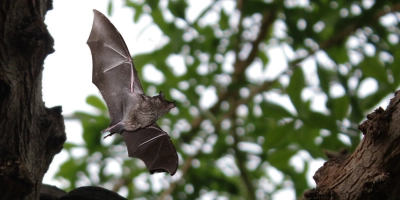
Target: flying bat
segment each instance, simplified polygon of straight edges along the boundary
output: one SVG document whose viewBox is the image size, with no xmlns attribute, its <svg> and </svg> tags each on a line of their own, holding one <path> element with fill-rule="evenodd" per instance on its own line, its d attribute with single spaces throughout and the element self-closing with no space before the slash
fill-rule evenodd
<svg viewBox="0 0 400 200">
<path fill-rule="evenodd" d="M 158 172 L 167 172 L 174 176 L 178 166 L 178 158 L 176 150 L 168 134 L 157 125 L 156 121 L 175 107 L 175 103 L 165 99 L 164 93 L 160 92 L 159 95 L 152 97 L 145 95 L 136 70 L 133 63 L 132 58 L 122 37 L 118 31 L 110 21 L 100 11 L 94 10 L 94 19 L 91 32 L 87 42 L 92 54 L 93 70 L 92 81 L 100 91 L 107 105 L 111 122 L 108 128 L 101 132 L 110 132 L 105 138 L 116 133 L 121 134 L 127 146 L 129 157 L 135 157 L 141 159 L 145 164 L 151 174 Z"/>
</svg>

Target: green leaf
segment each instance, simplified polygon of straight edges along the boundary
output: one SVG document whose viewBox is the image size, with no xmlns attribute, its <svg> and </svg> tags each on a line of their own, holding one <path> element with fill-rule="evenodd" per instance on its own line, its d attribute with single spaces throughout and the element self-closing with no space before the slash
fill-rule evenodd
<svg viewBox="0 0 400 200">
<path fill-rule="evenodd" d="M 229 17 L 227 13 L 225 13 L 224 9 L 221 9 L 220 15 L 220 19 L 219 24 L 221 30 L 225 30 L 229 28 Z"/>
<path fill-rule="evenodd" d="M 300 147 L 298 148 L 307 150 L 310 155 L 314 158 L 321 158 L 325 156 L 320 146 L 315 144 L 315 140 L 320 134 L 320 129 L 305 125 L 299 129 L 296 134 L 294 140 L 299 142 Z"/>
<path fill-rule="evenodd" d="M 86 98 L 86 103 L 87 103 L 92 106 L 99 109 L 104 112 L 108 111 L 107 110 L 107 107 L 99 97 L 92 95 L 91 95 Z"/>
<path fill-rule="evenodd" d="M 324 148 L 325 149 L 331 150 L 335 150 L 335 151 L 348 146 L 342 142 L 342 141 L 338 139 L 338 134 L 336 133 L 334 134 L 332 134 L 326 137 L 323 137 L 323 140 L 321 144 Z"/>
<path fill-rule="evenodd" d="M 185 19 L 185 10 L 186 10 L 188 5 L 186 1 L 169 1 L 168 4 L 168 8 L 171 13 L 176 17 L 183 19 Z"/>
<path fill-rule="evenodd" d="M 260 51 L 258 54 L 258 58 L 260 58 L 264 67 L 265 68 L 266 68 L 268 63 L 269 63 L 269 57 L 268 57 L 266 52 Z M 272 65 L 271 67 L 273 67 Z"/>
<path fill-rule="evenodd" d="M 296 154 L 296 151 L 289 149 L 279 149 L 269 155 L 268 158 L 268 162 L 275 167 L 279 169 L 289 168 L 289 160 L 292 156 Z"/>
<path fill-rule="evenodd" d="M 330 48 L 325 50 L 329 57 L 337 64 L 343 64 L 349 61 L 349 56 L 348 58 L 347 50 L 343 47 L 345 46 L 334 46 Z"/>
<path fill-rule="evenodd" d="M 308 109 L 305 107 L 301 97 L 302 90 L 306 87 L 303 71 L 301 67 L 296 67 L 293 71 L 293 73 L 291 77 L 290 82 L 287 88 L 287 92 L 291 101 L 296 109 L 299 115 L 304 115 L 306 114 Z"/>
<path fill-rule="evenodd" d="M 72 158 L 71 158 L 65 162 L 60 166 L 59 170 L 56 174 L 55 176 L 58 177 L 64 178 L 70 181 L 70 185 L 69 189 L 73 189 L 77 187 L 76 186 L 75 184 L 78 180 L 78 177 L 76 173 L 80 171 L 85 171 L 86 167 L 86 162 L 77 162 Z"/>
<path fill-rule="evenodd" d="M 333 105 L 332 109 L 332 113 L 336 118 L 340 120 L 346 117 L 349 111 L 349 107 L 350 101 L 349 97 L 346 95 L 343 96 L 338 98 L 332 98 L 331 101 Z"/>
<path fill-rule="evenodd" d="M 330 84 L 335 74 L 333 70 L 329 70 L 324 68 L 323 66 L 319 65 L 318 64 L 317 71 L 320 84 L 320 86 L 326 95 L 329 96 L 330 92 Z"/>
<path fill-rule="evenodd" d="M 81 112 L 75 112 L 74 115 L 75 116 L 80 119 L 82 125 L 84 130 L 83 133 L 83 138 L 89 151 L 89 155 L 95 152 L 100 150 L 102 146 L 101 143 L 101 131 L 107 127 L 109 120 L 107 117 L 103 116 L 96 116 Z"/>
<path fill-rule="evenodd" d="M 148 0 L 145 2 L 149 5 L 152 10 L 152 11 L 159 10 L 158 8 L 159 2 L 159 0 Z"/>
<path fill-rule="evenodd" d="M 388 79 L 387 78 L 388 76 L 387 71 L 384 67 L 378 56 L 374 57 L 369 57 L 365 56 L 363 61 L 359 64 L 360 69 L 361 68 L 363 75 L 364 79 L 366 77 L 373 77 L 379 83 L 388 83 Z"/>
<path fill-rule="evenodd" d="M 327 115 L 325 115 L 319 112 L 310 111 L 308 117 L 309 118 L 303 118 L 305 124 L 313 128 L 320 129 L 327 129 L 332 131 L 336 131 L 336 121 L 334 117 Z"/>
<path fill-rule="evenodd" d="M 257 1 L 251 0 L 253 1 L 243 1 L 244 6 L 243 7 L 243 14 L 246 16 L 252 15 L 255 13 L 262 13 L 266 11 L 272 7 L 272 4 L 268 4 L 263 2 L 264 1 Z"/>
<path fill-rule="evenodd" d="M 63 146 L 64 149 L 68 150 L 72 149 L 70 148 L 78 147 L 78 145 L 68 142 L 65 142 Z"/>
<path fill-rule="evenodd" d="M 143 5 L 136 1 L 126 1 L 126 6 L 128 7 L 132 7 L 134 9 L 134 13 L 133 20 L 134 22 L 138 22 L 138 21 L 140 17 L 143 13 Z"/>
<path fill-rule="evenodd" d="M 157 10 L 152 10 L 151 15 L 155 24 L 157 24 L 160 29 L 166 34 L 168 35 L 168 31 L 170 31 L 170 30 L 167 25 L 167 24 L 164 19 L 162 12 L 160 9 L 155 9 Z"/>
<path fill-rule="evenodd" d="M 394 80 L 393 84 L 396 88 L 400 83 L 400 49 L 399 51 L 397 47 L 395 47 L 395 52 L 393 54 L 394 59 L 392 64 L 390 65 L 389 65 L 392 72 L 392 75 Z"/>
<path fill-rule="evenodd" d="M 288 117 L 294 117 L 288 110 L 280 105 L 270 102 L 266 101 L 262 101 L 260 104 L 260 106 L 263 112 L 263 116 L 267 116 L 270 118 L 274 118 L 277 120 Z"/>
<path fill-rule="evenodd" d="M 110 17 L 112 15 L 113 5 L 112 0 L 109 0 L 107 7 L 107 12 Z"/>
<path fill-rule="evenodd" d="M 269 120 L 265 122 L 262 122 L 268 127 L 268 131 L 266 132 L 264 136 L 265 140 L 263 144 L 263 149 L 275 149 L 284 148 L 288 145 L 293 142 L 291 138 L 293 133 L 294 133 L 294 121 L 288 122 L 282 125 L 278 125 L 275 120 Z M 258 131 L 258 127 L 260 126 L 256 126 L 256 131 Z"/>
</svg>

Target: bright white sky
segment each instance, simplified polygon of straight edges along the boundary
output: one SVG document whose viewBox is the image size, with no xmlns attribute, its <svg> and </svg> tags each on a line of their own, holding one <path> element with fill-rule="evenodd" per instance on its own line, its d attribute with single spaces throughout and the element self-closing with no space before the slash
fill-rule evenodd
<svg viewBox="0 0 400 200">
<path fill-rule="evenodd" d="M 108 0 L 87 0 L 85 1 L 71 0 L 69 1 L 54 1 L 54 9 L 48 12 L 46 16 L 46 23 L 50 32 L 55 40 L 55 53 L 49 55 L 45 61 L 45 68 L 43 78 L 43 97 L 47 107 L 63 105 L 63 115 L 69 115 L 78 110 L 90 111 L 90 107 L 86 105 L 85 98 L 91 94 L 100 94 L 95 86 L 91 83 L 91 77 L 92 67 L 90 50 L 86 43 L 92 26 L 93 18 L 93 14 L 92 10 L 96 9 L 107 15 L 106 11 Z M 132 22 L 133 10 L 123 7 L 121 1 L 115 1 L 114 6 L 116 11 L 110 19 L 124 37 L 129 49 L 132 54 L 137 54 L 141 49 L 149 50 L 154 42 L 147 41 L 156 36 L 146 34 L 147 39 L 137 40 L 137 35 L 140 28 Z M 142 48 L 133 48 L 138 46 Z"/>
<path fill-rule="evenodd" d="M 67 1 L 53 1 L 54 9 L 48 12 L 46 16 L 46 23 L 51 34 L 54 38 L 55 42 L 55 53 L 49 55 L 45 61 L 45 68 L 43 74 L 43 98 L 47 107 L 62 105 L 64 116 L 68 116 L 77 111 L 82 111 L 93 112 L 90 106 L 86 105 L 85 98 L 91 94 L 100 95 L 98 89 L 92 84 L 91 79 L 92 67 L 91 56 L 89 48 L 86 44 L 91 28 L 93 20 L 93 14 L 92 10 L 96 9 L 105 14 L 107 8 L 108 0 L 71 0 Z M 123 7 L 123 1 L 114 1 L 114 11 L 112 17 L 109 17 L 110 21 L 115 25 L 125 40 L 131 54 L 135 54 L 152 50 L 157 46 L 162 35 L 157 29 L 149 29 L 138 37 L 140 30 L 145 26 L 151 23 L 151 19 L 147 17 L 142 18 L 138 23 L 133 24 L 133 13 L 132 9 Z M 57 186 L 61 185 L 60 181 L 52 179 L 59 166 L 67 157 L 66 152 L 60 152 L 55 158 L 44 178 L 44 183 L 52 184 Z M 66 125 L 67 140 L 70 142 L 83 143 L 81 136 L 82 130 L 80 125 L 77 121 L 67 120 Z M 289 183 L 287 188 L 281 190 L 274 195 L 274 199 L 295 199 L 295 194 Z M 312 160 L 307 152 L 300 152 L 290 161 L 300 169 L 304 166 L 304 160 Z M 277 60 L 283 60 L 282 49 L 268 52 L 271 59 L 271 63 L 278 66 L 283 64 L 276 64 Z M 312 162 L 308 175 L 309 182 L 313 183 L 312 176 L 319 167 L 323 164 L 322 160 Z M 274 178 L 273 182 L 280 182 L 283 178 L 280 172 L 272 168 L 267 172 Z M 260 69 L 255 66 L 247 72 L 255 75 L 255 79 L 259 74 Z M 192 13 L 200 12 L 205 3 L 202 5 L 195 5 Z M 382 102 L 379 104 L 385 107 L 388 102 Z M 268 72 L 267 76 L 271 76 L 272 72 Z M 316 102 L 324 102 L 319 101 L 316 96 Z"/>
<path fill-rule="evenodd" d="M 54 9 L 47 13 L 45 22 L 49 30 L 55 41 L 55 52 L 46 58 L 43 75 L 43 98 L 47 107 L 51 107 L 61 105 L 63 109 L 63 116 L 69 116 L 76 111 L 82 111 L 93 112 L 92 108 L 86 104 L 85 99 L 90 95 L 94 94 L 100 96 L 98 89 L 91 83 L 92 71 L 92 60 L 90 50 L 86 43 L 89 36 L 93 20 L 93 9 L 96 9 L 105 14 L 107 8 L 108 0 L 86 0 L 84 1 L 74 0 L 68 1 L 53 1 Z M 133 11 L 122 6 L 122 1 L 114 1 L 114 9 L 119 11 L 114 13 L 110 19 L 125 38 L 128 47 L 132 53 L 137 53 L 138 48 L 134 48 L 132 44 L 139 45 L 148 51 L 151 44 L 136 40 L 139 27 L 138 29 L 132 21 Z M 63 184 L 58 180 L 52 179 L 58 169 L 60 164 L 67 159 L 67 154 L 63 150 L 60 154 L 56 155 L 50 167 L 43 180 L 44 183 L 52 184 L 60 187 Z M 82 131 L 80 123 L 76 120 L 66 120 L 65 123 L 68 142 L 83 143 L 81 135 Z M 151 34 L 146 35 L 151 38 Z"/>
</svg>

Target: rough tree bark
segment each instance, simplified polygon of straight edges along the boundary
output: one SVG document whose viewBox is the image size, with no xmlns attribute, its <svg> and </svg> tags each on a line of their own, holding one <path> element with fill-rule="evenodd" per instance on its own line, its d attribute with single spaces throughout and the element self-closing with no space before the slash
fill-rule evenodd
<svg viewBox="0 0 400 200">
<path fill-rule="evenodd" d="M 61 107 L 46 108 L 42 99 L 42 80 L 43 62 L 47 55 L 53 52 L 53 39 L 50 35 L 44 23 L 44 17 L 47 11 L 52 8 L 52 0 L 28 0 L 24 1 L 2 0 L 0 4 L 0 139 L 0 199 L 38 199 L 40 192 L 43 177 L 56 153 L 60 152 L 66 139 L 63 118 L 61 114 Z"/>
<path fill-rule="evenodd" d="M 354 199 L 366 200 L 387 199 L 400 199 L 400 173 L 399 169 L 400 165 L 400 92 L 396 92 L 395 97 L 391 100 L 389 105 L 386 110 L 379 108 L 367 116 L 367 120 L 362 123 L 358 128 L 364 133 L 364 138 L 352 155 L 343 157 L 332 158 L 325 163 L 315 174 L 313 178 L 316 181 L 317 187 L 304 193 L 304 199 L 311 200 L 317 200 Z"/>
</svg>

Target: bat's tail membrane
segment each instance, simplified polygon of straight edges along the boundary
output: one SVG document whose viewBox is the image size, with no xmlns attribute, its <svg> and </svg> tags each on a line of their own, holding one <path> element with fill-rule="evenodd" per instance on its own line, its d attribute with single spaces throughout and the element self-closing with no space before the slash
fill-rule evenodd
<svg viewBox="0 0 400 200">
<path fill-rule="evenodd" d="M 122 136 L 127 144 L 128 152 L 130 157 L 135 157 L 140 159 L 144 162 L 150 173 L 168 172 L 169 174 L 173 175 L 176 173 L 178 166 L 178 158 L 176 150 L 167 133 L 157 126 L 151 124 L 151 126 L 144 128 L 139 129 L 135 131 L 123 131 Z"/>
</svg>

